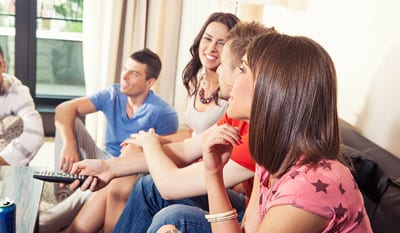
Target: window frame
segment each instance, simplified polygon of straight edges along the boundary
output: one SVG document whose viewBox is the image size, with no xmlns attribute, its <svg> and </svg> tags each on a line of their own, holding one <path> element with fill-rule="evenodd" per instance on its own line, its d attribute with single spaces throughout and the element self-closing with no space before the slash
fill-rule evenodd
<svg viewBox="0 0 400 233">
<path fill-rule="evenodd" d="M 54 117 L 55 107 L 62 102 L 75 98 L 70 96 L 44 96 L 36 95 L 36 74 L 37 52 L 36 48 L 37 44 L 36 32 L 37 0 L 16 0 L 15 5 L 15 76 L 19 78 L 25 85 L 29 87 L 31 96 L 34 100 L 36 108 L 42 117 L 46 136 L 54 136 L 55 129 L 54 126 Z"/>
</svg>

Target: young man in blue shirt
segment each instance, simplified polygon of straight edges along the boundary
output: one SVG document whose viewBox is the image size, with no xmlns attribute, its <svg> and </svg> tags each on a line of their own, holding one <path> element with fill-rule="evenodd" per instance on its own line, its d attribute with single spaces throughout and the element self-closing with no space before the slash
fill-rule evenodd
<svg viewBox="0 0 400 233">
<path fill-rule="evenodd" d="M 163 135 L 175 133 L 178 127 L 178 119 L 176 111 L 166 102 L 156 95 L 150 89 L 158 78 L 161 68 L 161 62 L 158 55 L 147 49 L 143 49 L 132 54 L 125 64 L 120 77 L 120 82 L 88 96 L 67 101 L 57 106 L 55 117 L 56 134 L 55 145 L 55 169 L 70 172 L 73 163 L 83 159 L 91 158 L 106 159 L 119 156 L 121 152 L 121 144 L 133 133 L 154 128 L 158 134 Z M 105 151 L 99 148 L 86 130 L 82 123 L 77 117 L 92 113 L 100 111 L 105 115 L 107 121 L 105 143 Z M 89 195 L 74 194 L 71 196 L 79 196 L 79 198 L 70 197 L 58 206 L 51 209 L 41 217 L 40 226 L 54 230 L 53 226 L 64 225 L 54 219 L 64 219 L 65 210 L 72 208 L 77 211 Z M 68 201 L 68 199 L 73 199 L 81 201 Z M 64 214 L 58 215 L 61 211 Z"/>
</svg>

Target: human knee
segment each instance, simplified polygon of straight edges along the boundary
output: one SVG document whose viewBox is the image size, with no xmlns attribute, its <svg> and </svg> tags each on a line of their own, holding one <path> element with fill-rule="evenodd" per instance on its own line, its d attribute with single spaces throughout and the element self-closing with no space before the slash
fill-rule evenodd
<svg viewBox="0 0 400 233">
<path fill-rule="evenodd" d="M 126 201 L 131 193 L 134 182 L 134 181 L 131 180 L 129 181 L 126 180 L 125 182 L 122 181 L 118 182 L 114 182 L 110 183 L 108 188 L 107 191 L 107 198 L 111 198 L 113 200 L 122 200 Z"/>
<path fill-rule="evenodd" d="M 162 233 L 173 232 L 177 232 L 181 233 L 180 232 L 176 227 L 176 226 L 169 224 L 167 225 L 165 225 L 160 228 L 156 233 Z"/>
<path fill-rule="evenodd" d="M 88 224 L 89 223 L 85 222 L 74 221 L 71 225 L 66 232 L 67 233 L 84 233 L 97 232 L 96 230 L 90 229 L 90 226 L 88 229 Z"/>
<path fill-rule="evenodd" d="M 204 217 L 205 211 L 197 207 L 180 204 L 176 204 L 165 207 L 153 216 L 153 219 L 151 225 L 146 233 L 154 233 L 158 231 L 162 227 L 166 225 L 173 225 L 177 227 L 181 232 L 194 232 L 194 229 L 202 229 L 202 230 L 207 229 L 203 232 L 207 232 L 209 228 L 209 224 Z M 201 232 L 203 231 L 196 231 Z"/>
</svg>

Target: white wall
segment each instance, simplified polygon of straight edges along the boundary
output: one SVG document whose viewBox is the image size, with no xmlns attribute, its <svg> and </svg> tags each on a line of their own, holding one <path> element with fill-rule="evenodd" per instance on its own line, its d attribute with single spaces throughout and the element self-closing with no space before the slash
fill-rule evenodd
<svg viewBox="0 0 400 233">
<path fill-rule="evenodd" d="M 215 11 L 236 12 L 242 20 L 250 20 L 252 15 L 256 16 L 253 20 L 259 20 L 260 9 L 252 9 L 252 4 L 256 4 L 261 8 L 262 20 L 267 26 L 273 26 L 281 32 L 293 35 L 304 35 L 310 37 L 320 43 L 328 52 L 335 63 L 338 77 L 339 103 L 339 116 L 358 128 L 363 135 L 400 157 L 400 112 L 400 91 L 396 91 L 400 86 L 400 28 L 397 24 L 400 20 L 400 1 L 396 0 L 239 0 L 239 6 L 236 10 L 236 0 L 184 0 L 178 60 L 178 80 L 176 86 L 175 106 L 181 114 L 186 106 L 186 94 L 180 80 L 183 68 L 189 58 L 189 48 L 196 34 L 209 14 Z"/>
<path fill-rule="evenodd" d="M 293 35 L 299 34 L 309 36 L 324 46 L 331 56 L 335 63 L 338 77 L 339 93 L 339 113 L 340 117 L 357 127 L 365 136 L 400 157 L 400 93 L 398 89 L 400 85 L 400 30 L 398 24 L 400 17 L 398 13 L 400 6 L 400 1 L 395 0 L 295 0 L 288 0 L 264 5 L 264 13 L 263 22 L 267 25 L 276 27 L 279 31 Z"/>
</svg>

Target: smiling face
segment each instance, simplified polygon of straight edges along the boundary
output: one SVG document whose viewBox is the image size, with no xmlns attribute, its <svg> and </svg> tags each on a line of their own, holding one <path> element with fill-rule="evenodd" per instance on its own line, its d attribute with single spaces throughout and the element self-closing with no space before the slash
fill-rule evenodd
<svg viewBox="0 0 400 233">
<path fill-rule="evenodd" d="M 229 105 L 227 111 L 228 117 L 241 120 L 246 120 L 250 119 L 251 109 L 254 91 L 254 81 L 253 74 L 248 65 L 246 56 L 244 56 L 241 64 L 239 68 L 240 72 L 235 81 L 231 93 L 230 92 Z"/>
<path fill-rule="evenodd" d="M 220 55 L 223 47 L 225 43 L 225 37 L 228 32 L 228 28 L 224 24 L 217 22 L 211 22 L 207 27 L 200 41 L 199 48 L 199 58 L 204 68 L 211 70 L 216 70 L 220 63 Z"/>
<path fill-rule="evenodd" d="M 120 87 L 121 92 L 128 96 L 133 97 L 139 96 L 148 92 L 155 80 L 154 78 L 149 78 L 151 79 L 146 80 L 146 71 L 147 65 L 136 61 L 130 58 L 126 63 L 121 73 L 120 82 L 121 86 Z"/>
</svg>

